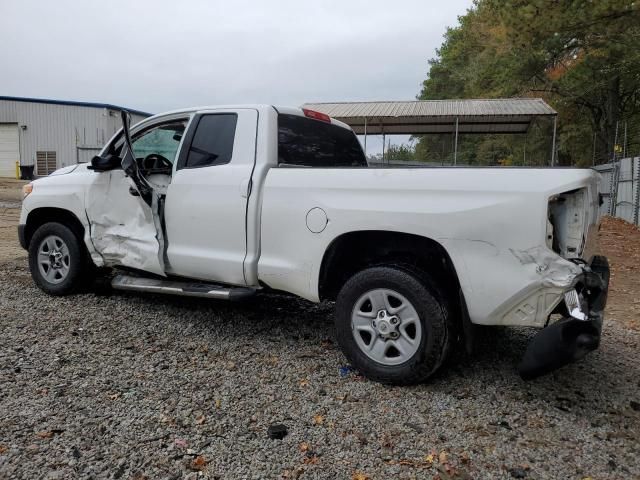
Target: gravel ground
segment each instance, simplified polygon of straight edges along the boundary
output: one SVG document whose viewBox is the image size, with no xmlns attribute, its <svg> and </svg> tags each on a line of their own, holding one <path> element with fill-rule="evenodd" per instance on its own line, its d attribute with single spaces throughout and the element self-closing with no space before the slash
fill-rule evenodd
<svg viewBox="0 0 640 480">
<path fill-rule="evenodd" d="M 354 372 L 342 371 L 345 361 L 333 342 L 332 305 L 314 305 L 285 296 L 260 297 L 243 304 L 121 293 L 88 293 L 62 298 L 48 297 L 34 287 L 24 259 L 3 248 L 0 264 L 0 478 L 225 478 L 333 478 L 356 479 L 418 478 L 463 479 L 469 478 L 598 479 L 640 478 L 640 383 L 638 275 L 640 232 L 624 223 L 608 221 L 603 236 L 614 267 L 610 305 L 601 350 L 549 376 L 525 384 L 514 370 L 533 329 L 486 329 L 482 334 L 479 351 L 472 359 L 458 353 L 429 384 L 410 388 L 388 387 L 366 381 Z M 266 438 L 270 424 L 286 424 L 289 433 L 281 441 Z"/>
</svg>

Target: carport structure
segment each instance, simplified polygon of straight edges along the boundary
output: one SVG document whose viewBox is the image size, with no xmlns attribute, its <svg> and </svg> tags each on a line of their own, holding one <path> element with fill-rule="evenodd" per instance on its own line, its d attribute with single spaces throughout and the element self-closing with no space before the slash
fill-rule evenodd
<svg viewBox="0 0 640 480">
<path fill-rule="evenodd" d="M 387 134 L 422 135 L 427 134 L 451 134 L 455 136 L 454 145 L 454 164 L 457 164 L 458 148 L 458 135 L 463 134 L 526 134 L 535 118 L 544 117 L 553 118 L 553 136 L 551 154 L 551 166 L 555 164 L 557 112 L 540 98 L 509 98 L 505 99 L 477 99 L 360 102 L 306 103 L 303 108 L 319 111 L 347 124 L 359 135 L 364 135 L 365 155 L 368 135 L 383 135 L 383 159 L 384 157 L 384 139 Z"/>
</svg>

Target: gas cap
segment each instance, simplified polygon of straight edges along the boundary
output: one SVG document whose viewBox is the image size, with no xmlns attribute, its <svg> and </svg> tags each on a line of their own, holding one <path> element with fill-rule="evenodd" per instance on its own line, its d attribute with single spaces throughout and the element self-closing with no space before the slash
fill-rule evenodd
<svg viewBox="0 0 640 480">
<path fill-rule="evenodd" d="M 328 222 L 328 218 L 325 211 L 322 208 L 316 207 L 308 211 L 306 218 L 306 223 L 307 227 L 311 232 L 316 233 L 320 233 L 325 229 Z"/>
</svg>

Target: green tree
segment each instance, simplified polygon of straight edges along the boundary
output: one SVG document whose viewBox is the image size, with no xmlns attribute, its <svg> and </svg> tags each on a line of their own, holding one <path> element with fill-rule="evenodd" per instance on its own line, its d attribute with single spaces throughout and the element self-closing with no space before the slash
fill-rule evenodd
<svg viewBox="0 0 640 480">
<path fill-rule="evenodd" d="M 415 161 L 415 149 L 411 144 L 407 144 L 391 145 L 385 148 L 384 162 L 392 162 L 396 161 L 407 162 Z M 368 161 L 376 163 L 383 163 L 382 153 L 377 154 L 368 156 Z"/>
<path fill-rule="evenodd" d="M 528 96 L 541 96 L 559 112 L 559 161 L 568 164 L 585 164 L 591 162 L 592 139 L 595 133 L 597 151 L 604 153 L 613 151 L 617 123 L 628 119 L 632 124 L 640 123 L 640 19 L 637 2 L 626 0 L 571 1 L 567 0 L 476 0 L 467 14 L 459 18 L 459 25 L 446 31 L 444 42 L 435 59 L 429 60 L 429 74 L 419 95 L 421 99 Z M 486 157 L 487 143 L 493 143 L 495 150 L 520 150 L 519 140 L 507 138 L 496 143 L 496 139 L 476 138 L 470 142 L 480 151 L 471 160 L 481 163 L 490 163 Z M 530 134 L 529 149 L 543 149 L 545 136 L 542 128 Z M 423 136 L 417 147 L 417 155 L 433 149 L 434 140 Z"/>
</svg>

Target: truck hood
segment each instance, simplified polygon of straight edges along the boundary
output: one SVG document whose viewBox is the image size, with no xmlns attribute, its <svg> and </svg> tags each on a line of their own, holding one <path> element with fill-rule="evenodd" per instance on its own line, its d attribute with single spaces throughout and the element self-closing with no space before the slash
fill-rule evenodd
<svg viewBox="0 0 640 480">
<path fill-rule="evenodd" d="M 95 173 L 87 168 L 89 164 L 83 162 L 82 164 L 70 165 L 56 170 L 47 176 L 38 178 L 33 182 L 37 185 L 71 183 L 77 183 L 80 175 L 91 175 Z"/>
<path fill-rule="evenodd" d="M 54 176 L 63 175 L 71 173 L 76 170 L 79 166 L 78 164 L 76 165 L 72 165 L 60 168 L 51 173 L 50 176 Z"/>
</svg>

